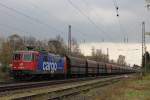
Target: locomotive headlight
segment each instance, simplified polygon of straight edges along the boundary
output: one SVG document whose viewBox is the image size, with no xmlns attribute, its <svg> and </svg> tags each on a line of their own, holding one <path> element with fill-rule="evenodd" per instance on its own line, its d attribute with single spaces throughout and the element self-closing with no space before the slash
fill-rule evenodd
<svg viewBox="0 0 150 100">
<path fill-rule="evenodd" d="M 12 65 L 14 64 L 9 64 L 10 67 L 14 66 Z"/>
<path fill-rule="evenodd" d="M 21 66 L 23 66 L 23 63 L 18 64 Z"/>
</svg>

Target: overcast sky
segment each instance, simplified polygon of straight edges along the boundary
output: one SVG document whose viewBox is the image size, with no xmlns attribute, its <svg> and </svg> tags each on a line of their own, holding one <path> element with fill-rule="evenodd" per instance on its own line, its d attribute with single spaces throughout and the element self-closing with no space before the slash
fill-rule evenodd
<svg viewBox="0 0 150 100">
<path fill-rule="evenodd" d="M 119 7 L 119 17 L 116 17 L 116 12 L 113 0 L 0 0 L 0 36 L 8 36 L 15 33 L 22 35 L 30 36 L 30 35 L 40 39 L 45 39 L 52 38 L 59 34 L 67 41 L 68 25 L 72 25 L 72 36 L 80 42 L 85 40 L 87 42 L 101 42 L 102 40 L 112 42 L 119 42 L 123 41 L 123 37 L 128 37 L 130 42 L 141 42 L 141 25 L 142 21 L 146 21 L 146 31 L 150 31 L 147 27 L 150 27 L 150 12 L 146 9 L 144 0 L 116 0 Z"/>
</svg>

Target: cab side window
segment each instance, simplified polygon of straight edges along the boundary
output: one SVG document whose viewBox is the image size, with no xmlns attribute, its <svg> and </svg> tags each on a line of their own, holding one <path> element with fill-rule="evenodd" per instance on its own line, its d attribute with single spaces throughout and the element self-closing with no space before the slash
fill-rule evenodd
<svg viewBox="0 0 150 100">
<path fill-rule="evenodd" d="M 38 61 L 38 55 L 34 54 L 32 55 L 33 57 L 33 61 Z"/>
<path fill-rule="evenodd" d="M 48 56 L 46 55 L 43 56 L 43 61 L 48 62 Z"/>
</svg>

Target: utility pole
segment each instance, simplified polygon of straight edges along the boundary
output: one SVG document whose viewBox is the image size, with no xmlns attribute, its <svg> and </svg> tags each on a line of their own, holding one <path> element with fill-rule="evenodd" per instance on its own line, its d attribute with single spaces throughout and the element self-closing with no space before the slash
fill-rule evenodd
<svg viewBox="0 0 150 100">
<path fill-rule="evenodd" d="M 71 55 L 71 25 L 69 25 L 68 30 L 68 54 Z"/>
<path fill-rule="evenodd" d="M 128 42 L 128 35 L 127 37 L 127 44 Z"/>
<path fill-rule="evenodd" d="M 144 62 L 143 62 L 144 64 L 142 64 L 142 67 L 144 67 L 144 72 L 146 72 L 146 44 L 145 44 L 145 22 L 144 21 L 142 22 L 142 60 L 144 60 Z M 143 57 L 145 57 L 144 59 Z M 143 66 L 144 65 L 144 66 Z"/>
<path fill-rule="evenodd" d="M 126 41 L 126 37 L 124 37 L 124 44 Z"/>
<path fill-rule="evenodd" d="M 144 36 L 143 32 L 144 28 L 143 29 L 144 23 L 143 21 L 142 23 L 142 60 L 143 62 L 144 50 Z M 144 65 L 142 61 L 142 66 L 143 67 L 144 67 L 143 64 Z"/>
<path fill-rule="evenodd" d="M 107 48 L 107 57 L 109 63 L 109 48 Z"/>
</svg>

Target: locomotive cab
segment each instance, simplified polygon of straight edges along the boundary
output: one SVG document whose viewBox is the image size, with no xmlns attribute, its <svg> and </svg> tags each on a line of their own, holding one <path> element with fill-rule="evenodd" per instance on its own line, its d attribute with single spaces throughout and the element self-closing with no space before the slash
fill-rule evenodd
<svg viewBox="0 0 150 100">
<path fill-rule="evenodd" d="M 22 77 L 24 75 L 28 74 L 28 75 L 32 73 L 36 70 L 37 64 L 38 52 L 34 51 L 17 51 L 19 52 L 15 52 L 13 55 L 12 65 L 12 69 L 13 75 L 18 77 L 18 75 Z"/>
</svg>

